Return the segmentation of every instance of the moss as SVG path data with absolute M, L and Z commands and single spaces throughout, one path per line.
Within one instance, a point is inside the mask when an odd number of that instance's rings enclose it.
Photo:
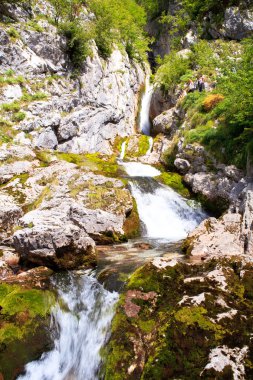
M 182 176 L 176 173 L 171 173 L 165 172 L 160 175 L 161 176 L 156 177 L 156 180 L 170 187 L 184 197 L 188 198 L 190 197 L 190 193 L 186 186 L 184 185 L 183 181 Z
M 242 347 L 246 345 L 250 347 L 249 359 L 252 357 L 253 348 L 250 342 L 250 335 L 252 331 L 252 322 L 253 304 L 243 290 L 249 280 L 248 288 L 251 289 L 251 280 L 241 279 L 239 275 L 241 268 L 238 261 L 221 259 L 218 264 L 222 269 L 228 284 L 228 291 L 224 292 L 214 281 L 208 278 L 207 273 L 217 268 L 217 260 L 195 265 L 189 265 L 181 261 L 174 267 L 168 267 L 161 269 L 156 268 L 151 264 L 147 264 L 140 268 L 130 277 L 126 289 L 139 290 L 146 292 L 154 290 L 158 293 L 155 304 L 137 298 L 132 301 L 141 307 L 137 317 L 130 318 L 125 314 L 126 296 L 122 295 L 117 309 L 116 318 L 108 351 L 105 362 L 105 369 L 109 365 L 110 370 L 108 374 L 114 379 L 123 378 L 127 380 L 133 379 L 150 380 L 176 378 L 184 380 L 195 380 L 203 370 L 207 363 L 210 350 L 219 345 L 226 345 L 230 347 Z M 232 318 L 222 318 L 218 320 L 217 316 L 227 310 L 216 301 L 223 299 L 229 307 L 237 310 L 237 314 Z M 190 297 L 186 300 L 185 296 L 192 297 L 204 292 L 205 296 L 200 305 L 192 302 Z M 251 378 L 253 372 L 251 362 L 245 362 L 247 375 Z M 201 277 L 203 281 L 194 280 L 185 282 L 188 277 L 196 278 Z M 213 373 L 205 373 L 206 378 L 212 378 Z M 220 375 L 225 376 L 231 372 L 226 370 Z M 134 369 L 131 375 L 128 371 L 130 367 Z M 123 353 L 122 358 L 119 352 Z
M 152 332 L 152 331 L 155 327 L 156 323 L 155 321 L 151 319 L 152 320 L 139 320 L 138 323 L 139 327 L 144 333 L 148 334 Z
M 131 158 L 144 156 L 147 152 L 148 151 L 150 146 L 150 142 L 149 141 L 150 137 L 145 135 L 138 135 L 133 137 L 134 144 L 132 146 L 131 141 L 131 137 L 126 140 L 127 141 L 126 150 L 126 158 Z
M 127 216 L 126 220 L 125 220 L 123 228 L 125 235 L 128 239 L 133 238 L 140 236 L 140 221 L 137 206 L 136 200 L 133 197 L 133 208 L 129 216 Z
M 196 324 L 198 325 L 200 329 L 209 331 L 214 332 L 216 341 L 220 341 L 226 332 L 223 327 L 218 324 L 211 321 L 210 320 L 206 315 L 208 313 L 206 309 L 202 307 L 183 307 L 183 308 L 176 312 L 174 317 L 177 322 L 181 322 L 182 324 L 182 328 L 183 328 Z M 186 329 L 185 332 L 187 331 Z
M 1 309 L 0 326 L 0 344 L 6 344 L 16 339 L 21 340 L 30 332 L 30 328 L 33 329 L 38 317 L 45 318 L 48 314 L 53 303 L 55 302 L 53 294 L 51 292 L 34 289 L 24 289 L 17 285 L 0 284 L 0 305 Z
M 101 174 L 105 176 L 114 177 L 118 177 L 119 173 L 119 168 L 117 163 L 116 156 L 106 156 L 95 153 L 93 154 L 79 154 L 65 153 L 57 152 L 56 157 L 61 160 L 64 160 L 68 162 L 73 163 L 82 168 L 93 171 L 96 174 Z

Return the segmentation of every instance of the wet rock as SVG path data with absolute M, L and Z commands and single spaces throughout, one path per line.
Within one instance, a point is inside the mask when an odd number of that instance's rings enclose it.
M 138 248 L 142 250 L 149 250 L 153 248 L 151 244 L 143 242 L 139 242 L 141 243 L 136 243 L 132 246 L 135 248 Z
M 50 283 L 50 278 L 53 274 L 54 272 L 50 269 L 49 268 L 40 266 L 40 267 L 35 268 L 25 271 L 21 271 L 17 274 L 13 275 L 13 274 L 9 276 L 4 279 L 4 282 L 8 284 L 18 284 L 22 286 L 31 287 L 33 287 L 39 289 L 44 289 L 48 287 Z
M 150 117 L 152 120 L 163 113 L 165 111 L 175 106 L 176 103 L 178 98 L 177 95 L 173 94 L 169 94 L 165 96 L 161 90 L 159 89 L 155 89 L 152 95 L 150 107 Z

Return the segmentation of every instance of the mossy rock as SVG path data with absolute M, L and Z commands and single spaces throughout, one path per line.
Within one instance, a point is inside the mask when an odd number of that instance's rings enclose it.
M 126 151 L 125 158 L 127 159 L 136 158 L 140 157 L 145 156 L 148 151 L 150 146 L 150 142 L 149 141 L 150 137 L 145 135 L 135 135 L 131 137 L 130 137 L 125 141 L 127 141 L 126 146 Z
M 50 340 L 46 334 L 46 330 L 49 326 L 50 322 L 50 311 L 55 302 L 55 297 L 53 293 L 47 290 L 31 289 L 24 288 L 18 285 L 11 285 L 2 283 L 0 286 L 0 308 L 1 312 L 0 317 L 0 368 L 5 379 L 13 379 L 15 374 L 15 370 L 19 368 L 32 358 L 36 358 L 38 354 L 44 351 Z M 9 356 L 10 360 L 6 360 Z
M 56 155 L 57 158 L 74 164 L 81 168 L 94 172 L 95 174 L 99 174 L 110 177 L 118 177 L 120 173 L 120 169 L 117 163 L 117 156 L 115 155 L 110 156 L 102 155 L 98 153 L 88 154 L 83 154 L 65 153 L 57 152 Z
M 249 355 L 244 364 L 248 378 L 253 377 L 253 368 L 251 364 L 253 355 L 253 346 L 250 341 L 250 336 L 253 331 L 253 302 L 248 295 L 252 286 L 252 276 L 245 277 L 244 284 L 240 274 L 240 266 L 238 262 L 223 259 L 218 261 L 214 260 L 196 265 L 190 265 L 186 262 L 179 262 L 174 267 L 168 266 L 160 270 L 151 263 L 145 265 L 137 270 L 130 278 L 127 285 L 125 294 L 121 295 L 112 327 L 112 335 L 105 354 L 104 374 L 106 380 L 124 379 L 151 380 L 177 378 L 184 380 L 194 380 L 198 378 L 209 361 L 210 350 L 218 346 L 226 345 L 231 348 L 249 346 Z M 158 295 L 154 301 L 135 298 L 130 301 L 139 306 L 138 316 L 128 316 L 126 310 L 128 291 L 145 293 L 154 292 Z M 209 273 L 221 267 L 228 285 L 226 290 L 220 287 L 219 282 L 207 276 Z M 217 378 L 223 379 L 227 378 L 227 367 Z M 226 316 L 225 311 L 236 310 L 232 318 Z M 205 371 L 205 378 L 212 378 L 212 370 Z M 228 307 L 222 306 L 221 299 Z M 246 285 L 248 293 L 244 291 Z
M 124 223 L 124 225 L 123 227 L 125 235 L 127 239 L 135 238 L 139 236 L 140 236 L 140 220 L 137 207 L 137 204 L 134 198 L 133 199 L 133 208 L 130 214 L 131 215 L 128 215 Z
M 170 187 L 177 192 L 182 196 L 186 198 L 190 198 L 190 193 L 187 187 L 184 185 L 182 176 L 177 173 L 167 172 L 162 173 L 162 174 L 155 178 L 156 180 L 165 185 Z

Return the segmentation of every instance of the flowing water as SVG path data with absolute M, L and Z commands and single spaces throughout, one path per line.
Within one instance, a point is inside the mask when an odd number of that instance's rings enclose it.
M 98 379 L 98 372 L 101 360 L 100 353 L 100 349 L 106 342 L 115 304 L 118 299 L 118 293 L 105 290 L 103 286 L 93 277 L 82 273 L 70 273 L 66 276 L 56 278 L 55 285 L 58 290 L 60 302 L 52 311 L 52 315 L 51 330 L 55 333 L 54 349 L 48 353 L 43 354 L 40 360 L 29 363 L 26 367 L 26 374 L 19 377 L 19 380 L 92 380 Z
M 149 136 L 150 134 L 151 124 L 149 116 L 149 112 L 151 100 L 152 98 L 153 88 L 151 84 L 150 83 L 150 76 L 146 76 L 145 90 L 144 94 L 142 98 L 140 116 L 140 129 L 144 135 L 145 135 Z
M 124 169 L 130 181 L 131 191 L 136 200 L 139 214 L 142 224 L 142 238 L 124 245 L 106 248 L 104 250 L 98 264 L 97 274 L 101 282 L 106 283 L 106 288 L 98 282 L 94 275 L 83 272 L 75 272 L 54 276 L 53 285 L 58 293 L 59 304 L 52 309 L 51 326 L 51 332 L 54 343 L 54 347 L 50 352 L 44 353 L 40 359 L 26 365 L 24 373 L 17 379 L 21 380 L 95 380 L 99 378 L 99 371 L 101 364 L 100 351 L 107 341 L 114 312 L 115 305 L 118 299 L 118 293 L 114 290 L 119 290 L 124 279 L 119 280 L 119 272 L 127 276 L 143 263 L 158 255 L 178 255 L 178 247 L 174 243 L 186 237 L 188 232 L 192 231 L 205 216 L 199 207 L 192 208 L 186 200 L 171 189 L 158 183 L 154 178 L 162 173 L 155 168 L 138 162 L 123 162 L 127 143 L 123 143 L 119 159 L 119 163 Z M 142 108 L 140 122 L 140 129 L 146 136 L 150 134 L 149 108 L 152 92 L 152 88 L 147 80 L 145 93 L 142 100 Z M 148 249 L 143 250 L 139 249 L 140 243 L 148 243 Z M 151 152 L 154 139 L 150 138 L 150 152 Z

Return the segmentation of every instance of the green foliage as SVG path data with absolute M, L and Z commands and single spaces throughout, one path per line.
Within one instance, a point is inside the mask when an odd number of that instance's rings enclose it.
M 95 40 L 101 54 L 105 57 L 110 56 L 114 44 L 122 45 L 126 50 L 130 58 L 142 59 L 146 59 L 146 54 L 148 47 L 149 39 L 144 34 L 144 27 L 146 23 L 146 15 L 144 9 L 138 5 L 134 0 L 89 0 L 88 3 L 91 10 L 96 15 L 95 30 Z
M 15 113 L 12 118 L 12 121 L 17 122 L 19 122 L 25 119 L 26 115 L 26 113 L 21 111 L 16 113 Z
M 234 164 L 245 169 L 248 156 L 252 156 L 253 124 L 253 67 L 252 63 L 253 49 L 253 39 L 248 39 L 241 43 L 216 40 L 211 42 L 201 40 L 193 46 L 188 59 L 183 60 L 174 52 L 163 60 L 155 76 L 155 84 L 166 91 L 171 91 L 177 86 L 184 89 L 188 77 L 194 81 L 203 74 L 207 83 L 213 85 L 213 92 L 207 94 L 196 91 L 187 95 L 182 102 L 182 106 L 186 112 L 187 123 L 185 129 L 181 132 L 185 138 L 185 143 L 202 143 L 221 161 Z
M 19 38 L 20 36 L 19 32 L 14 28 L 12 27 L 10 28 L 9 28 L 7 32 L 9 36 L 15 39 Z
M 144 33 L 144 27 L 146 24 L 146 14 L 144 9 L 133 0 L 88 0 L 85 4 L 91 12 L 95 14 L 95 18 L 88 21 L 81 19 L 80 14 L 84 12 L 82 0 L 71 0 L 67 2 L 64 0 L 50 0 L 56 11 L 55 22 L 59 26 L 60 30 L 68 39 L 68 52 L 75 68 L 79 69 L 82 65 L 87 56 L 91 54 L 90 41 L 94 39 L 101 55 L 105 58 L 110 56 L 115 44 L 124 48 L 127 52 L 130 58 L 142 59 L 146 59 L 146 53 L 148 49 L 149 40 Z
M 85 25 L 80 24 L 78 21 L 67 21 L 61 24 L 60 27 L 61 32 L 64 34 L 68 41 L 67 47 L 67 51 L 72 62 L 76 68 L 80 68 L 85 60 L 91 53 L 89 42 L 92 37 L 92 29 L 88 28 L 88 26 L 85 30 Z
M 20 103 L 17 101 L 15 101 L 11 103 L 3 103 L 1 108 L 2 108 L 3 111 L 8 112 L 18 112 L 20 109 Z
M 183 58 L 174 51 L 171 54 L 166 56 L 163 61 L 161 66 L 159 67 L 155 76 L 155 81 L 156 85 L 160 87 L 165 91 L 173 90 L 178 83 L 180 82 L 180 78 L 189 73 L 190 63 L 189 57 Z

